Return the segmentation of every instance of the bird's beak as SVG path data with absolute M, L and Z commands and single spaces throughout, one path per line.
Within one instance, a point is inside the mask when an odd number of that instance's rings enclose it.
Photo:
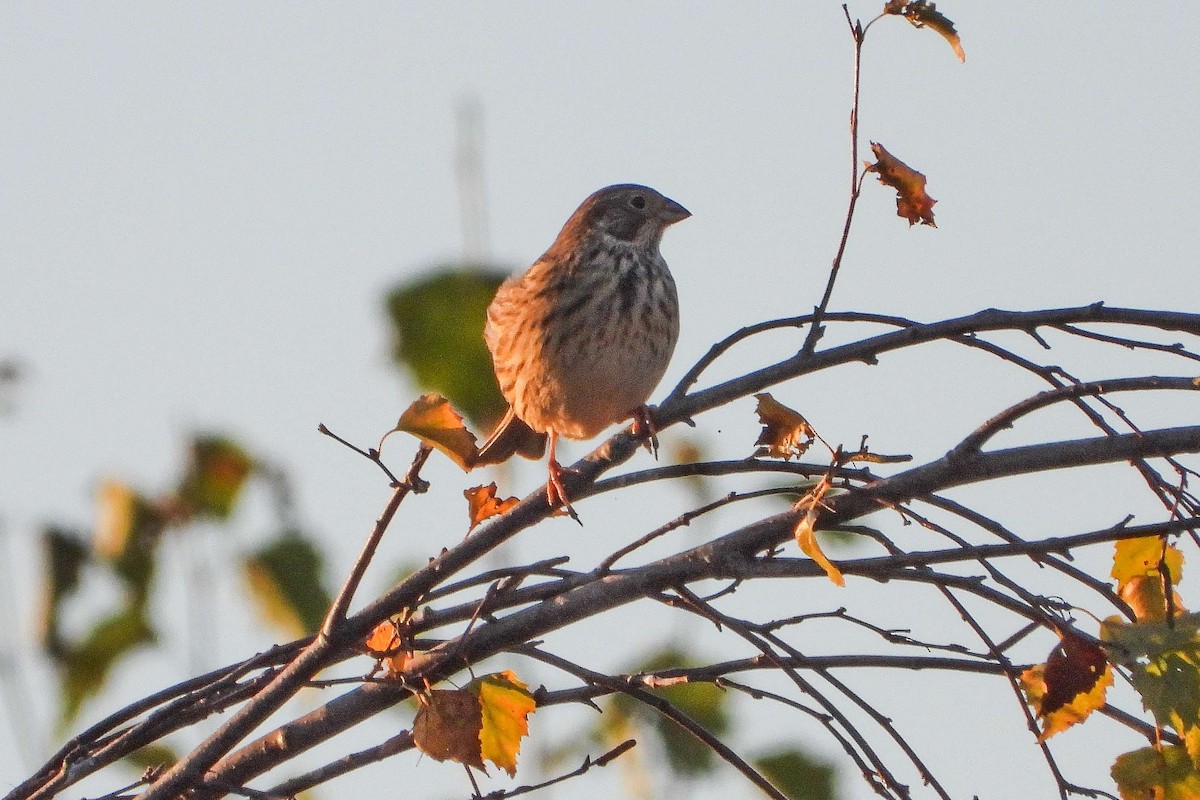
M 663 197 L 663 204 L 659 211 L 659 215 L 666 225 L 670 225 L 687 218 L 691 216 L 691 212 L 678 203 L 668 198 Z

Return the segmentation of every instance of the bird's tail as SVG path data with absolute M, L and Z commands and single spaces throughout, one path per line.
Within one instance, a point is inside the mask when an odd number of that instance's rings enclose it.
M 488 439 L 480 448 L 474 465 L 496 464 L 504 462 L 515 454 L 531 459 L 539 459 L 544 455 L 547 443 L 547 434 L 536 432 L 516 416 L 511 406 L 503 419 Z

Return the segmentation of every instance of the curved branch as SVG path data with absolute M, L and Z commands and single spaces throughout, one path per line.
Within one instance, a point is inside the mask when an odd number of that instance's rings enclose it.
M 1073 384 L 1042 392 L 1013 405 L 994 416 L 963 440 L 951 451 L 950 456 L 955 457 L 981 449 L 984 444 L 999 432 L 1012 427 L 1013 423 L 1023 416 L 1057 403 L 1082 397 L 1130 391 L 1161 391 L 1165 390 L 1192 391 L 1200 390 L 1200 380 L 1193 376 L 1175 377 L 1147 376 L 1143 377 L 1112 379 Z
M 750 374 L 680 397 L 673 397 L 659 407 L 656 417 L 660 429 L 740 397 L 745 397 L 781 382 L 842 364 L 857 362 L 875 363 L 882 354 L 914 345 L 943 339 L 952 340 L 989 331 L 1032 331 L 1040 327 L 1056 327 L 1065 324 L 1085 322 L 1132 325 L 1200 335 L 1200 315 L 1183 313 L 1107 307 L 1099 303 L 1082 307 L 1020 312 L 991 309 L 961 317 L 924 325 L 919 325 L 820 351 L 809 355 L 799 354 Z

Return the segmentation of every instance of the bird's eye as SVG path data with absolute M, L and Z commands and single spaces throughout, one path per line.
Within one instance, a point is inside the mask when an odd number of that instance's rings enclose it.
M 637 210 L 645 210 L 647 203 L 647 201 L 644 195 L 636 194 L 630 200 L 630 205 Z

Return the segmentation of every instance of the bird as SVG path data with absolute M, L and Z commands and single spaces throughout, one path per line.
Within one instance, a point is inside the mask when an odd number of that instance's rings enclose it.
M 551 247 L 522 274 L 505 280 L 488 307 L 484 335 L 499 387 L 510 408 L 479 452 L 477 464 L 498 463 L 515 454 L 539 460 L 549 445 L 547 500 L 551 508 L 562 506 L 573 519 L 579 520 L 561 483 L 565 469 L 556 458 L 557 438 L 589 440 L 614 423 L 634 418 L 636 432 L 656 444 L 656 431 L 646 402 L 666 372 L 679 336 L 679 305 L 676 284 L 659 249 L 665 228 L 691 216 L 687 209 L 648 186 L 618 183 L 598 190 L 585 199 L 565 223 Z

